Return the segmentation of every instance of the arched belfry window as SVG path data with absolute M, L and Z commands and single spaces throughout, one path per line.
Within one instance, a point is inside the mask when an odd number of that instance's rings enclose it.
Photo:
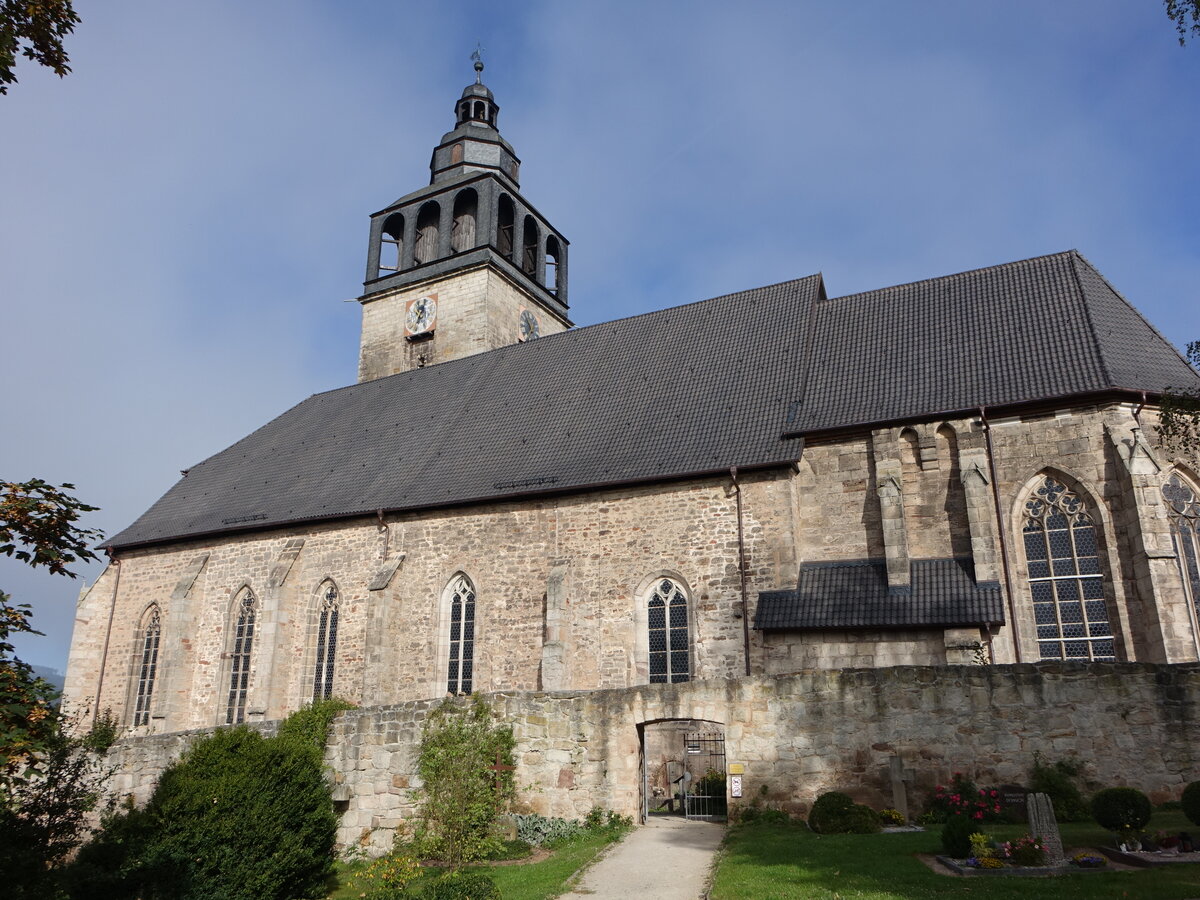
M 478 202 L 478 195 L 474 189 L 468 188 L 459 192 L 455 198 L 453 210 L 451 243 L 454 252 L 464 252 L 474 248 L 476 240 L 476 217 Z
M 1162 493 L 1166 503 L 1173 544 L 1177 557 L 1186 595 L 1200 623 L 1200 499 L 1195 489 L 1177 474 L 1173 474 L 1163 486 Z
M 505 259 L 513 260 L 515 233 L 515 210 L 513 201 L 505 194 L 500 196 L 498 204 L 497 233 L 497 250 Z
M 150 706 L 156 678 L 161 629 L 160 611 L 157 605 L 152 605 L 144 616 L 137 643 L 137 691 L 133 719 L 133 726 L 148 725 L 150 720 Z
M 230 683 L 226 713 L 226 724 L 240 724 L 245 717 L 250 671 L 251 655 L 253 644 L 257 612 L 257 601 L 252 591 L 245 589 L 239 596 L 234 606 L 232 617 L 236 617 L 233 632 L 233 642 L 230 654 Z
M 1095 526 L 1081 499 L 1052 477 L 1044 476 L 1025 505 L 1023 535 L 1040 659 L 1114 660 L 1116 656 L 1114 638 L 1104 594 L 1104 585 Z
M 335 667 L 340 601 L 338 590 L 332 581 L 326 580 L 318 590 L 319 611 L 317 627 L 313 701 L 328 699 L 332 696 Z
M 537 256 L 539 241 L 539 229 L 533 217 L 527 215 L 524 220 L 523 227 L 523 247 L 521 267 L 526 274 L 532 277 L 536 277 L 537 269 Z
M 432 261 L 437 258 L 440 214 L 440 206 L 432 201 L 422 206 L 419 212 L 416 225 L 416 236 L 414 248 L 414 265 L 419 265 Z
M 690 651 L 688 601 L 682 586 L 671 578 L 661 578 L 654 583 L 648 602 L 647 631 L 648 646 L 649 678 L 651 683 L 675 683 L 688 681 L 690 677 Z
M 554 235 L 547 236 L 545 253 L 546 259 L 545 279 L 544 284 L 550 293 L 557 294 L 559 289 L 559 279 L 560 251 L 559 242 Z
M 449 646 L 447 692 L 451 694 L 471 694 L 473 687 L 474 648 L 475 642 L 475 611 L 476 593 L 471 581 L 465 574 L 458 574 L 452 581 L 449 588 Z
M 383 223 L 380 244 L 379 270 L 398 271 L 402 268 L 404 229 L 404 216 L 397 213 L 387 217 Z

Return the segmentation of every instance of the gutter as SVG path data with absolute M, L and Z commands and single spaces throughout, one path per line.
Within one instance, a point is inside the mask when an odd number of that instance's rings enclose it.
M 737 477 L 737 466 L 729 468 L 729 473 L 735 493 L 737 517 L 741 608 L 743 627 L 745 671 L 746 676 L 751 676 L 750 643 L 747 594 L 747 576 L 745 558 L 743 519 L 742 492 Z

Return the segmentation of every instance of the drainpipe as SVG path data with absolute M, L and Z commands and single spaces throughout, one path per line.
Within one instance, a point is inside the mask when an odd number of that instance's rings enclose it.
M 737 467 L 730 467 L 730 475 L 735 493 L 737 514 L 741 605 L 744 645 L 745 673 L 748 677 L 751 673 L 749 622 L 748 624 L 747 583 L 743 521 L 742 494 L 740 486 L 737 480 Z
M 990 427 L 986 415 L 985 407 L 979 406 L 979 412 L 985 435 L 990 478 L 992 483 L 994 505 L 1001 552 L 1005 592 L 1008 605 L 1009 618 L 1012 631 L 1015 656 L 1017 663 L 1023 662 L 1014 602 L 1007 541 L 1007 529 L 1003 521 Z
M 114 586 L 102 654 L 101 663 L 92 713 L 92 723 L 94 727 L 98 719 L 100 703 L 109 650 L 113 622 L 117 603 L 121 570 L 121 560 L 113 556 L 110 548 L 108 552 L 110 559 L 110 563 L 115 569 Z
M 1140 430 L 1142 426 L 1140 418 L 1140 414 L 1146 405 L 1147 401 L 1146 392 L 1142 391 L 1140 395 L 1141 399 L 1139 404 L 1133 411 L 1132 415 Z

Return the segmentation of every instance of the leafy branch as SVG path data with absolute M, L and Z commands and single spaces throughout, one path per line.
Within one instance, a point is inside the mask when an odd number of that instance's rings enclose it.
M 1172 389 L 1164 393 L 1161 403 L 1158 430 L 1160 443 L 1165 448 L 1176 453 L 1200 454 L 1200 388 L 1193 387 L 1185 389 Z M 1194 341 L 1188 344 L 1186 355 L 1191 366 L 1200 372 L 1200 341 Z

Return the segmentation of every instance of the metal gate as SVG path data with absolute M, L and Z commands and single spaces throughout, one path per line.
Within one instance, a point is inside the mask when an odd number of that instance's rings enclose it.
M 687 819 L 711 821 L 727 819 L 726 773 L 724 735 L 719 732 L 694 732 L 686 734 L 684 739 L 683 772 L 678 781 L 682 788 L 684 814 Z

